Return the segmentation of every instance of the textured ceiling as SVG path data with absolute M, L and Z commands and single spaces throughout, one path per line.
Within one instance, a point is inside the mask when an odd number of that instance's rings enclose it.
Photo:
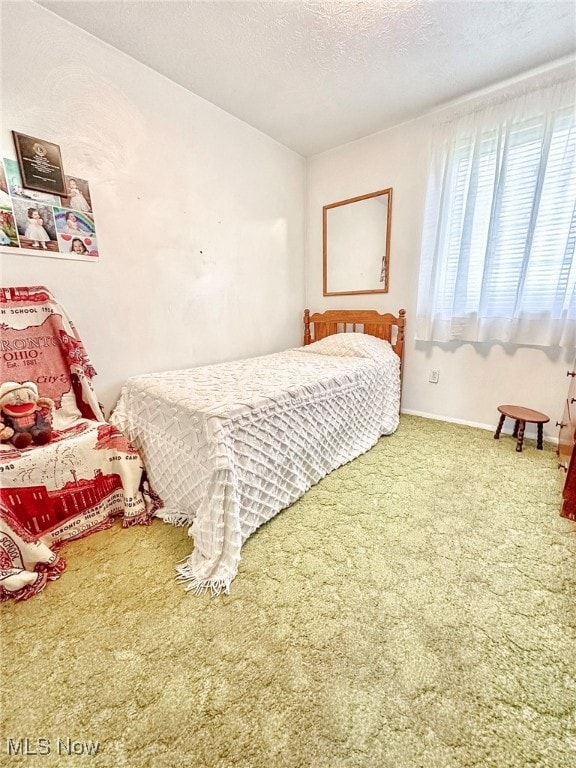
M 576 3 L 553 0 L 451 0 L 341 0 L 337 2 L 309 2 L 305 0 L 234 1 L 220 0 L 38 0 L 38 3 L 302 154 L 308 156 L 395 125 L 476 89 L 480 89 L 574 53 L 576 49 Z

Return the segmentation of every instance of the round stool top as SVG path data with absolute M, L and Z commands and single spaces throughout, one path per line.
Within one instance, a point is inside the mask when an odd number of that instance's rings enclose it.
M 550 420 L 548 416 L 541 412 L 520 406 L 514 405 L 501 405 L 497 407 L 499 412 L 513 419 L 531 423 L 546 423 Z

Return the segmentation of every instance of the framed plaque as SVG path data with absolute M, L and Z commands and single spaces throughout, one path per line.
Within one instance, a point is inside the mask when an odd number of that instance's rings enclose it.
M 22 178 L 22 183 L 25 188 L 49 193 L 60 196 L 68 195 L 61 156 L 60 147 L 53 143 L 13 131 L 12 132 L 20 170 Z

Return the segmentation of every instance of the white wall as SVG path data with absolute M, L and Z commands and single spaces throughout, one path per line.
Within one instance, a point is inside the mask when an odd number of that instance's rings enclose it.
M 126 377 L 137 373 L 191 366 L 267 353 L 300 343 L 304 291 L 304 221 L 305 165 L 303 158 L 207 102 L 27 0 L 2 4 L 2 118 L 0 142 L 4 156 L 15 158 L 11 129 L 60 144 L 66 172 L 90 181 L 101 260 L 96 264 L 12 253 L 0 255 L 2 286 L 46 285 L 60 298 L 74 321 L 100 376 L 94 382 L 103 405 L 111 408 Z
M 573 369 L 575 351 L 495 344 L 437 344 L 414 341 L 420 246 L 432 126 L 436 116 L 429 115 L 308 159 L 306 302 L 315 312 L 330 308 L 369 308 L 395 312 L 402 307 L 407 310 L 407 338 L 402 407 L 404 411 L 495 428 L 498 415 L 496 409 L 499 404 L 514 403 L 545 412 L 552 420 L 545 427 L 545 436 L 554 441 L 557 437 L 556 420 L 561 417 L 569 381 L 566 376 L 567 368 Z M 390 269 L 390 289 L 388 294 L 330 297 L 322 297 L 322 207 L 327 204 L 387 188 L 393 187 Z M 437 384 L 428 383 L 429 370 L 440 369 L 440 378 Z M 526 436 L 532 437 L 536 430 L 528 425 Z

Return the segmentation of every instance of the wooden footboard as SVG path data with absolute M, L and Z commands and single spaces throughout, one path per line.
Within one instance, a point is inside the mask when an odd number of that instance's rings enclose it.
M 404 349 L 405 319 L 406 313 L 405 309 L 400 309 L 397 316 L 390 313 L 381 314 L 374 310 L 328 310 L 322 313 L 311 314 L 307 308 L 304 312 L 304 346 L 339 332 L 356 332 L 365 333 L 388 341 L 400 359 L 402 365 Z

